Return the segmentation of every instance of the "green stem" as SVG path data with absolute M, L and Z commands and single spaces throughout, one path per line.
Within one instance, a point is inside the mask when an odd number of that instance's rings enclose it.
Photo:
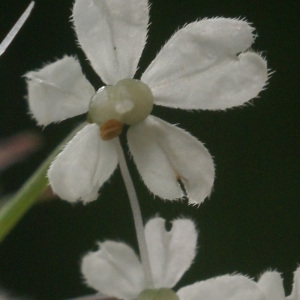
M 4 204 L 0 211 L 0 243 L 12 229 L 35 202 L 38 197 L 46 188 L 48 184 L 47 173 L 49 167 L 52 161 L 60 152 L 65 144 L 72 139 L 75 134 L 85 125 L 82 124 L 74 130 L 61 142 L 41 165 L 33 174 L 22 186 L 18 192 L 10 199 Z

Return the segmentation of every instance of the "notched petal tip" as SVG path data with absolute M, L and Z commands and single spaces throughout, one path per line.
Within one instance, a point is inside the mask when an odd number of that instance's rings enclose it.
M 145 226 L 145 233 L 149 254 L 150 263 L 154 281 L 154 287 L 159 288 L 164 287 L 171 288 L 179 281 L 182 276 L 190 267 L 196 254 L 197 240 L 198 235 L 193 221 L 185 218 L 176 219 L 171 222 L 172 226 L 170 230 L 166 230 L 165 223 L 167 222 L 159 216 L 148 221 Z
M 222 110 L 241 105 L 256 97 L 265 86 L 268 78 L 268 72 L 265 60 L 259 55 L 248 50 L 254 40 L 253 28 L 246 22 L 242 20 L 219 18 L 202 20 L 188 25 L 175 33 L 158 54 L 142 76 L 142 80 L 150 86 L 154 96 L 154 104 L 165 106 L 184 109 Z
M 164 199 L 172 200 L 182 198 L 184 194 L 178 182 L 179 177 L 183 183 L 185 190 L 189 199 L 190 203 L 201 203 L 210 194 L 214 179 L 214 164 L 211 156 L 205 147 L 199 141 L 183 130 L 160 119 L 150 115 L 144 122 L 132 127 L 128 129 L 128 145 L 141 176 L 146 185 L 152 193 Z
M 292 293 L 285 299 L 290 300 L 299 300 L 300 296 L 300 267 L 298 267 L 294 273 L 294 280 L 293 284 Z
M 267 300 L 280 300 L 285 299 L 285 294 L 283 286 L 283 280 L 281 277 L 280 273 L 279 273 L 275 271 L 268 271 L 264 273 L 263 273 L 258 282 L 258 285 L 265 294 Z

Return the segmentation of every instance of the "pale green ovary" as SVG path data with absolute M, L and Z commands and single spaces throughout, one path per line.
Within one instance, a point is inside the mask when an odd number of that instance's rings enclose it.
M 105 122 L 113 119 L 121 122 L 127 125 L 134 125 L 141 122 L 151 113 L 153 106 L 153 96 L 149 87 L 144 83 L 138 80 L 132 79 L 122 79 L 114 86 L 107 86 L 100 88 L 91 100 L 89 106 L 88 119 L 100 126 Z

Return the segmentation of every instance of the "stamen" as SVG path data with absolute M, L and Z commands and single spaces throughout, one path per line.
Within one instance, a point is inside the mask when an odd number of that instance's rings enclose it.
M 119 121 L 112 119 L 103 123 L 100 127 L 100 136 L 102 140 L 110 140 L 118 136 L 122 133 L 123 127 L 123 123 Z

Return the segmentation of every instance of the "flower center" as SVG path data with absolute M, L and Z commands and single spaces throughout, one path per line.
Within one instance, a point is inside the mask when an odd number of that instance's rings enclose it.
M 92 98 L 89 105 L 88 118 L 89 122 L 98 124 L 100 128 L 101 138 L 104 139 L 111 139 L 119 135 L 122 131 L 123 123 L 127 125 L 134 125 L 141 122 L 151 113 L 153 106 L 153 96 L 149 87 L 144 83 L 138 80 L 132 79 L 122 79 L 114 86 L 107 86 L 100 88 Z M 107 129 L 109 132 L 109 137 L 107 138 L 105 132 Z
M 137 300 L 179 300 L 179 298 L 176 294 L 175 292 L 170 289 L 166 288 L 161 288 L 159 289 L 147 289 L 141 292 L 137 298 Z

